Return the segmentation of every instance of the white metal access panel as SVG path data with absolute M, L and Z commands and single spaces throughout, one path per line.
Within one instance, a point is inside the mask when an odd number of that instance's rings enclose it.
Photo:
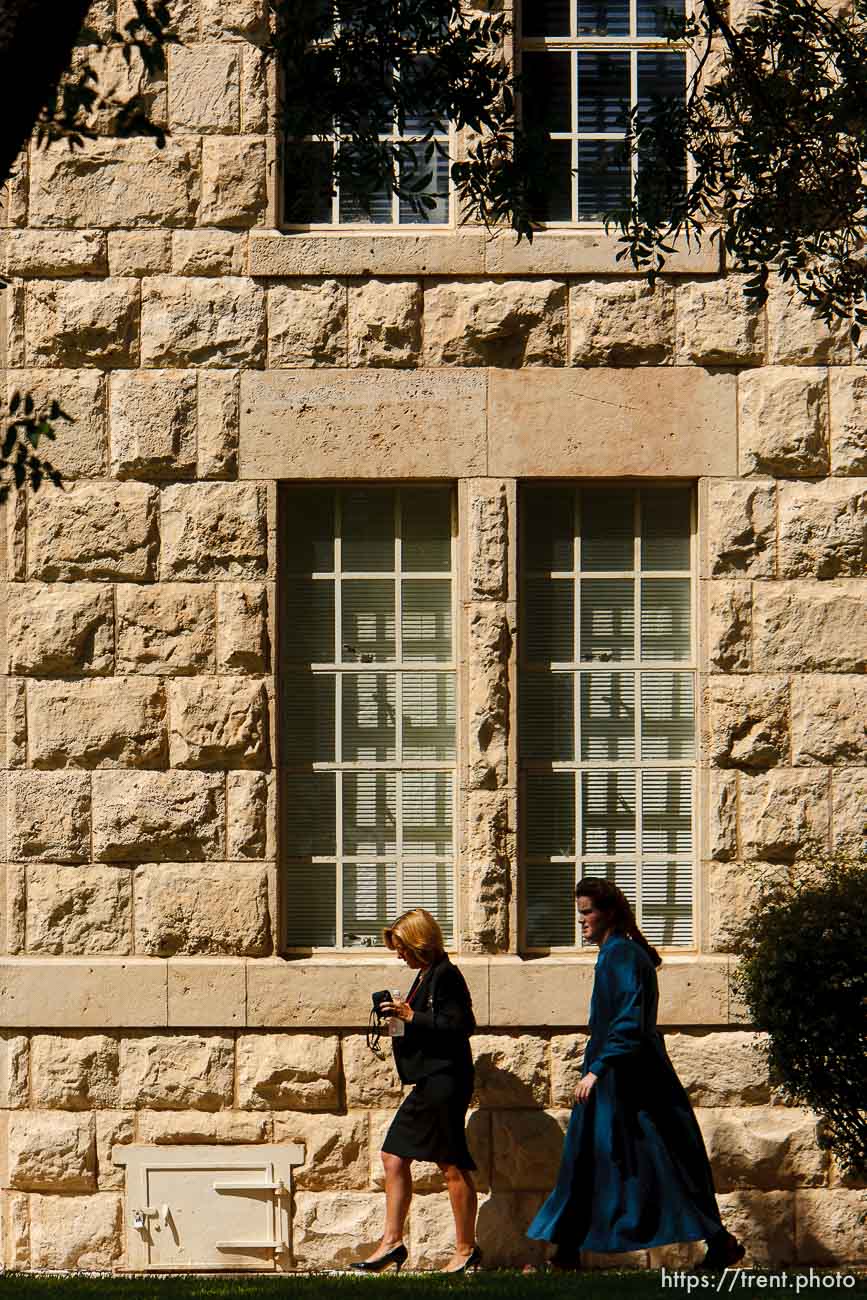
M 114 1150 L 117 1163 L 126 1165 L 127 1267 L 134 1270 L 218 1270 L 281 1271 L 291 1266 L 291 1167 L 304 1161 L 303 1144 L 252 1146 L 123 1146 Z

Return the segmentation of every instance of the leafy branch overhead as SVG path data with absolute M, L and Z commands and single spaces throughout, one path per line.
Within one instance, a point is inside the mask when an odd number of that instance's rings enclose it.
M 4 423 L 2 447 L 0 447 L 0 470 L 7 479 L 10 473 L 16 487 L 20 488 L 27 484 L 36 492 L 45 479 L 60 487 L 61 475 L 51 462 L 38 455 L 41 440 L 55 441 L 56 435 L 55 424 L 59 421 L 71 422 L 71 418 L 54 399 L 38 406 L 30 392 L 23 395 L 15 392 L 9 401 L 8 414 Z M 0 505 L 7 500 L 11 484 L 6 480 L 0 486 Z

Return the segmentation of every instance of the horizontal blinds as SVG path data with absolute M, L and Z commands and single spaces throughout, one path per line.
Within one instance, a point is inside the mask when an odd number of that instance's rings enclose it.
M 671 853 L 692 853 L 692 773 L 688 771 L 670 771 L 648 770 L 642 775 L 642 852 L 651 855 Z
M 453 942 L 454 935 L 453 862 L 449 859 L 441 862 L 405 861 L 403 865 L 402 905 L 404 909 L 423 907 L 437 917 L 446 942 Z
M 580 516 L 580 567 L 584 572 L 601 571 L 631 570 L 634 566 L 634 494 L 632 490 L 609 489 L 604 491 L 586 491 L 582 494 Z
M 693 941 L 693 875 L 692 864 L 688 862 L 649 862 L 644 863 L 642 887 L 641 927 L 648 940 L 653 944 L 674 945 L 690 945 Z
M 636 849 L 636 780 L 634 771 L 614 769 L 603 771 L 585 771 L 582 775 L 582 853 L 586 855 L 633 854 Z
M 691 494 L 688 489 L 676 488 L 643 489 L 641 496 L 641 566 L 643 570 L 652 571 L 678 570 L 686 573 L 690 568 L 690 534 Z
M 526 759 L 546 759 L 550 761 L 571 760 L 574 756 L 573 695 L 574 676 L 570 673 L 553 673 L 527 672 L 521 675 L 519 698 L 519 732 L 522 757 Z
M 580 659 L 609 662 L 633 659 L 635 654 L 634 637 L 634 585 L 631 579 L 600 579 L 582 580 L 580 589 L 581 609 L 581 636 Z
M 285 907 L 287 943 L 291 946 L 334 946 L 337 941 L 336 911 L 337 895 L 336 863 L 315 863 L 290 861 L 286 868 L 286 890 Z
M 635 686 L 634 675 L 626 673 L 587 672 L 581 675 L 581 707 L 580 724 L 582 760 L 603 760 L 607 762 L 631 759 L 635 754 Z
M 687 578 L 671 579 L 643 579 L 641 593 L 641 657 L 643 661 L 666 660 L 672 661 L 689 660 L 691 656 L 690 583 Z
M 645 759 L 687 760 L 695 757 L 695 714 L 693 674 L 686 672 L 660 672 L 641 674 L 641 756 Z
M 402 653 L 405 661 L 448 662 L 452 658 L 451 584 L 449 580 L 433 579 L 409 579 L 402 583 Z
M 402 756 L 405 761 L 445 761 L 455 759 L 456 704 L 454 674 L 435 672 L 405 672 L 402 678 Z
M 402 567 L 403 571 L 449 572 L 451 567 L 451 495 L 439 488 L 404 488 L 401 493 L 402 541 Z
M 397 914 L 397 869 L 394 863 L 348 863 L 343 865 L 343 942 L 349 946 L 381 942 L 382 931 Z
M 366 662 L 387 661 L 395 659 L 395 587 L 393 581 L 374 579 L 343 580 L 340 586 L 342 606 L 342 659 L 347 662 Z
M 348 673 L 342 675 L 342 760 L 348 762 L 385 762 L 396 758 L 396 674 Z

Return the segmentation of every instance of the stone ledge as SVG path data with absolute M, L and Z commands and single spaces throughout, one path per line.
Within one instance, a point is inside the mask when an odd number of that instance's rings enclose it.
M 251 232 L 249 247 L 249 274 L 253 276 L 323 276 L 446 275 L 484 274 L 485 269 L 485 234 L 347 234 L 341 233 L 317 234 L 270 232 Z
M 615 257 L 622 247 L 617 236 L 601 229 L 538 233 L 531 244 L 524 240 L 518 243 L 509 231 L 485 239 L 485 272 L 489 274 L 558 274 L 605 275 L 615 277 L 636 277 L 646 274 L 637 270 L 627 261 L 618 262 Z M 693 275 L 719 275 L 722 269 L 719 246 L 707 245 L 699 250 L 689 250 L 682 246 L 666 260 L 666 274 Z
M 46 960 L 23 958 L 0 961 L 0 1028 L 64 1028 L 165 1027 L 167 1023 L 167 973 L 164 964 L 146 959 L 66 959 Z

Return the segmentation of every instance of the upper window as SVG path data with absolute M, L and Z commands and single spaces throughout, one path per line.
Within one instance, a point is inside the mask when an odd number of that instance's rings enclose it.
M 552 226 L 600 221 L 631 203 L 641 151 L 626 149 L 630 115 L 650 116 L 656 103 L 686 100 L 686 57 L 666 41 L 673 15 L 683 17 L 685 0 L 524 0 L 521 11 L 522 115 L 526 130 L 543 134 L 547 159 L 536 205 L 538 219 Z

